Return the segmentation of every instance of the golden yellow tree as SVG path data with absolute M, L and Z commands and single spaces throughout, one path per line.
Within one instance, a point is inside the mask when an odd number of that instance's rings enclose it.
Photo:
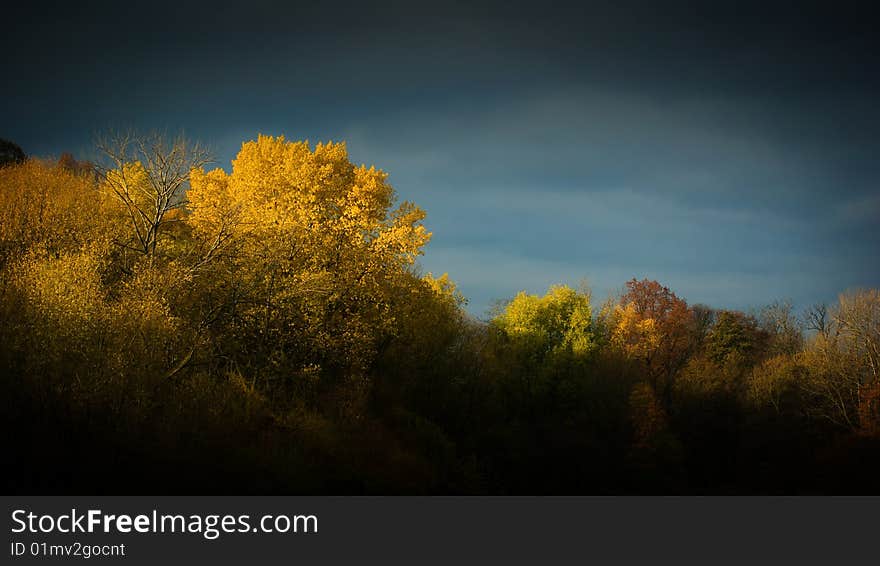
M 658 325 L 656 320 L 652 318 L 643 318 L 632 303 L 625 305 L 616 305 L 614 309 L 616 324 L 612 329 L 611 338 L 612 343 L 631 357 L 648 362 L 660 345 L 661 341 Z
M 281 137 L 259 136 L 257 140 L 244 143 L 228 174 L 219 168 L 209 172 L 197 169 L 192 171 L 188 221 L 203 249 L 201 266 L 217 263 L 234 266 L 236 315 L 246 324 L 255 326 L 281 364 L 365 367 L 374 352 L 377 340 L 393 326 L 394 314 L 391 309 L 393 290 L 431 237 L 421 223 L 425 212 L 407 201 L 394 208 L 395 193 L 382 170 L 351 164 L 344 143 L 317 144 L 313 149 L 307 142 L 291 142 Z
M 113 206 L 108 197 L 97 189 L 92 179 L 46 162 L 32 159 L 21 164 L 0 168 L 0 261 L 12 255 L 22 255 L 30 250 L 56 255 L 66 251 L 78 250 L 86 245 L 93 246 L 100 243 L 106 247 L 120 226 L 114 222 Z

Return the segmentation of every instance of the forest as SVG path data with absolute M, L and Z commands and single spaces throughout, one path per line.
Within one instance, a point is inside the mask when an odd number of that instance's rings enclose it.
M 345 143 L 317 143 L 265 136 L 243 143 L 229 170 L 215 168 L 204 145 L 161 134 L 114 133 L 98 139 L 94 160 L 29 158 L 12 142 L 3 142 L 0 184 L 0 360 L 8 493 L 449 494 L 874 494 L 880 469 L 880 289 L 843 290 L 835 303 L 796 309 L 784 299 L 748 313 L 691 303 L 661 283 L 635 275 L 614 298 L 595 298 L 588 287 L 553 286 L 542 296 L 524 292 L 499 302 L 486 321 L 472 317 L 452 275 L 423 273 L 417 262 L 430 238 L 422 208 L 399 197 L 383 170 L 351 163 Z

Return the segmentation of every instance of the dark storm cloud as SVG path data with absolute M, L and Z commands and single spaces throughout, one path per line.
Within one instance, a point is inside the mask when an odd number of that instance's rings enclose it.
M 802 304 L 827 299 L 848 286 L 880 284 L 878 214 L 878 47 L 870 14 L 858 5 L 805 3 L 587 2 L 579 3 L 455 2 L 436 7 L 411 2 L 355 3 L 111 3 L 30 5 L 4 23 L 5 86 L 1 133 L 36 154 L 86 150 L 93 130 L 122 125 L 179 129 L 214 143 L 225 167 L 241 142 L 261 132 L 313 139 L 347 139 L 352 157 L 387 169 L 401 196 L 425 206 L 435 237 L 423 261 L 425 269 L 451 272 L 480 313 L 492 299 L 586 277 L 603 293 L 633 276 L 657 277 L 692 300 L 744 307 L 787 296 Z

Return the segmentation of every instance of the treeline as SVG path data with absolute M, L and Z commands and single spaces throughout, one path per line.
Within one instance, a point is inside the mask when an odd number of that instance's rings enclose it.
M 384 172 L 350 163 L 344 144 L 310 144 L 263 136 L 244 144 L 231 169 L 205 171 L 210 156 L 199 145 L 157 135 L 116 135 L 101 141 L 95 163 L 12 158 L 0 169 L 0 352 L 8 491 L 279 493 L 873 493 L 880 463 L 880 291 L 845 292 L 836 305 L 814 307 L 799 315 L 783 302 L 750 314 L 691 305 L 657 282 L 632 279 L 620 296 L 597 305 L 586 288 L 553 287 L 543 297 L 522 293 L 498 307 L 489 322 L 474 321 L 463 309 L 464 299 L 447 276 L 420 275 L 415 261 L 429 239 L 418 206 L 397 200 Z

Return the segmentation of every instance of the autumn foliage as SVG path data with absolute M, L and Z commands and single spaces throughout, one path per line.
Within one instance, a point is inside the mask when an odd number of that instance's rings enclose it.
M 588 287 L 552 286 L 544 295 L 522 292 L 499 306 L 488 321 L 475 320 L 464 311 L 465 298 L 448 275 L 421 274 L 417 262 L 430 238 L 420 207 L 398 199 L 385 171 L 352 163 L 343 143 L 316 144 L 266 136 L 244 143 L 229 169 L 206 170 L 207 156 L 185 139 L 115 137 L 100 161 L 16 159 L 0 168 L 0 338 L 6 447 L 21 464 L 7 486 L 9 490 L 321 493 L 810 493 L 873 489 L 878 464 L 880 295 L 875 289 L 843 293 L 837 303 L 798 315 L 784 302 L 749 313 L 691 305 L 657 281 L 631 279 L 619 295 L 597 306 Z

